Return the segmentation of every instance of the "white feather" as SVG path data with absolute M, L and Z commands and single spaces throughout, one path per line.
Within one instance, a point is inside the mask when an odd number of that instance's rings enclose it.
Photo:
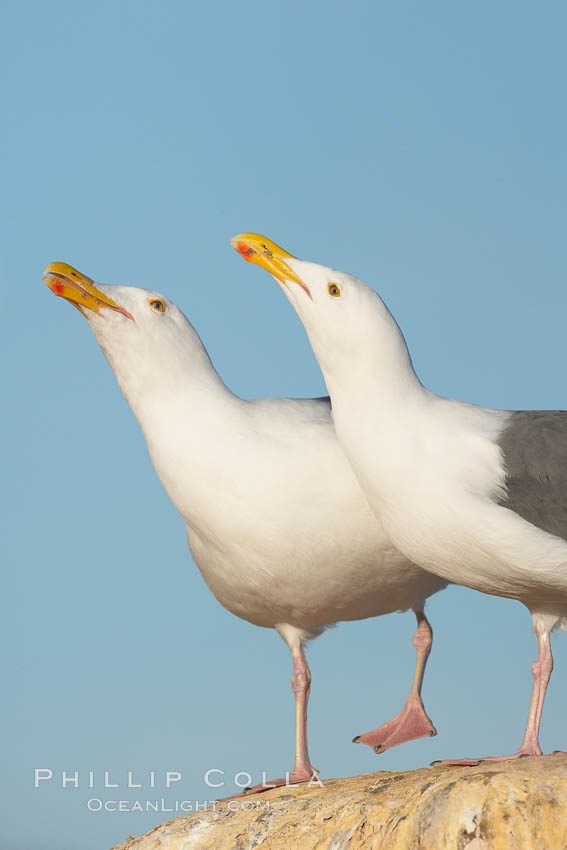
M 425 599 L 448 583 L 414 565 L 392 546 L 368 505 L 337 442 L 328 400 L 270 399 L 247 401 L 233 395 L 218 376 L 196 331 L 177 307 L 161 295 L 167 308 L 163 314 L 151 309 L 148 302 L 158 294 L 131 287 L 99 286 L 136 318 L 134 323 L 115 313 L 88 314 L 89 322 L 143 430 L 155 469 L 169 496 L 185 520 L 190 549 L 207 584 L 220 603 L 235 614 L 260 626 L 275 627 L 290 645 L 318 635 L 324 627 L 341 620 L 354 620 L 423 606 Z
M 567 615 L 567 541 L 541 530 L 495 501 L 505 495 L 506 476 L 498 441 L 512 414 L 435 396 L 423 387 L 415 373 L 404 338 L 396 322 L 376 292 L 348 274 L 291 258 L 288 264 L 310 289 L 311 297 L 291 281 L 281 286 L 302 320 L 330 391 L 337 436 L 369 501 L 394 545 L 412 560 L 444 578 L 486 593 L 519 599 L 532 611 L 536 628 L 543 625 L 564 627 Z M 330 281 L 340 283 L 341 296 L 333 299 L 327 292 Z

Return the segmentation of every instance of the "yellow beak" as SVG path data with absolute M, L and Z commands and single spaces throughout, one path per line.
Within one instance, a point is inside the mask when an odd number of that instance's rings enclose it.
M 231 238 L 230 243 L 235 249 L 246 261 L 254 263 L 265 269 L 284 285 L 289 281 L 295 282 L 311 297 L 311 293 L 306 285 L 285 260 L 294 256 L 280 247 L 274 242 L 259 234 L 251 233 L 243 233 Z
M 48 265 L 43 272 L 43 278 L 46 284 L 55 295 L 65 298 L 85 315 L 83 308 L 87 308 L 96 313 L 100 313 L 100 308 L 107 308 L 120 313 L 133 321 L 133 316 L 126 310 L 98 289 L 93 280 L 84 275 L 66 263 L 55 262 Z

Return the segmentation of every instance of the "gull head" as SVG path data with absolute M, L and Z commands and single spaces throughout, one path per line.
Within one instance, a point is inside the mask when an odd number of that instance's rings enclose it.
M 196 370 L 204 357 L 208 361 L 206 352 L 195 330 L 177 306 L 161 293 L 131 286 L 109 285 L 97 283 L 68 264 L 57 262 L 48 265 L 43 274 L 44 281 L 54 294 L 67 300 L 85 316 L 102 350 L 114 371 L 125 395 L 131 402 L 133 393 L 157 391 L 161 393 L 169 388 L 179 388 L 179 380 Z
M 380 357 L 385 354 L 390 343 L 402 335 L 384 303 L 375 291 L 352 275 L 316 263 L 300 260 L 260 234 L 242 233 L 230 240 L 231 244 L 245 260 L 260 266 L 273 276 L 302 321 L 318 361 L 327 377 L 345 362 L 352 364 L 354 357 L 360 366 L 366 359 Z

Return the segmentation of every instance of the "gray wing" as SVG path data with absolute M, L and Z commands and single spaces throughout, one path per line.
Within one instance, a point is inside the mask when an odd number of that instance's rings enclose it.
M 512 413 L 508 426 L 499 438 L 507 474 L 508 498 L 500 503 L 514 511 L 534 525 L 550 533 L 567 539 L 567 411 L 518 411 Z

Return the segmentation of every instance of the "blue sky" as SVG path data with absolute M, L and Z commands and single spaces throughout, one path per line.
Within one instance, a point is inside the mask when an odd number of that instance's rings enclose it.
M 65 260 L 103 283 L 128 283 L 161 290 L 179 304 L 200 332 L 225 382 L 243 397 L 323 394 L 323 382 L 296 315 L 264 272 L 243 263 L 227 243 L 237 231 L 261 231 L 301 257 L 344 269 L 375 285 L 399 320 L 422 380 L 436 392 L 502 408 L 566 408 L 565 270 L 566 124 L 564 101 L 566 11 L 562 3 L 500 2 L 299 3 L 59 2 L 6 6 L 2 30 L 2 243 L 4 374 L 4 531 L 3 674 L 2 846 L 20 850 L 101 850 L 168 818 L 170 814 L 90 813 L 87 771 L 96 771 L 95 796 L 112 800 L 119 793 L 99 787 L 104 769 L 121 785 L 120 799 L 151 794 L 124 790 L 126 773 L 183 772 L 174 799 L 208 799 L 203 773 L 214 766 L 231 777 L 240 770 L 278 775 L 292 764 L 292 717 L 289 656 L 279 636 L 238 620 L 219 606 L 204 585 L 186 547 L 183 525 L 156 479 L 138 428 L 84 320 L 41 285 L 41 271 L 52 260 Z M 433 598 L 428 608 L 436 637 L 423 693 L 439 737 L 405 745 L 378 757 L 350 740 L 398 712 L 414 672 L 410 614 L 339 626 L 312 644 L 311 755 L 324 777 L 420 767 L 437 758 L 513 751 L 520 744 L 527 712 L 535 647 L 527 611 L 517 604 L 453 588 Z M 544 713 L 542 742 L 546 751 L 566 747 L 567 639 L 553 639 L 556 665 Z M 60 770 L 80 771 L 83 785 L 62 790 Z M 33 768 L 52 768 L 55 780 L 33 789 Z

